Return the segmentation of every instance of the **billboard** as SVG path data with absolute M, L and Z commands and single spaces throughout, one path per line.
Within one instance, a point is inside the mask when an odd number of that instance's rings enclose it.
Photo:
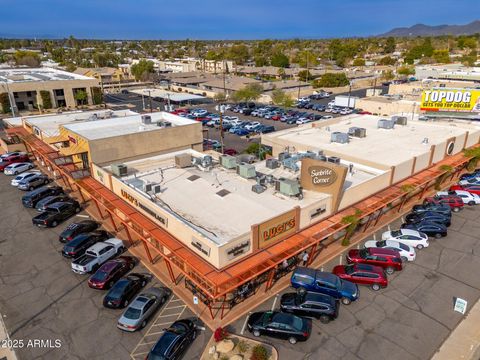
M 468 112 L 480 112 L 480 90 L 470 89 L 459 89 L 439 88 L 435 88 L 430 90 L 426 90 L 422 92 L 422 96 L 420 110 L 429 111 L 445 111 Z

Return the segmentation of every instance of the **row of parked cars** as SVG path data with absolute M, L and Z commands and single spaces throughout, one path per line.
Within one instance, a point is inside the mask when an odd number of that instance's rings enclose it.
M 80 275 L 89 274 L 88 286 L 93 289 L 106 291 L 103 301 L 103 307 L 114 309 L 124 309 L 117 322 L 117 328 L 127 332 L 131 332 L 144 328 L 150 319 L 162 305 L 166 303 L 173 292 L 168 288 L 157 286 L 144 289 L 151 278 L 151 275 L 132 272 L 138 261 L 135 257 L 122 255 L 126 249 L 121 239 L 116 238 L 106 230 L 100 229 L 100 223 L 92 220 L 83 220 L 69 224 L 60 234 L 59 241 L 64 245 L 60 253 L 71 262 L 71 270 Z M 0 155 L 0 166 L 5 175 L 12 176 L 11 185 L 27 192 L 22 198 L 23 207 L 35 209 L 39 213 L 33 216 L 32 223 L 39 227 L 54 227 L 81 211 L 81 205 L 60 187 L 50 184 L 51 180 L 46 175 L 35 169 L 27 154 L 15 152 Z M 196 336 L 196 325 L 190 319 L 182 319 L 175 322 L 166 329 L 147 357 L 147 359 L 179 359 Z
M 285 339 L 294 344 L 298 341 L 306 341 L 312 332 L 312 318 L 319 319 L 323 324 L 338 318 L 340 303 L 347 305 L 359 299 L 360 293 L 358 285 L 365 285 L 376 291 L 388 286 L 389 275 L 402 270 L 406 263 L 416 259 L 416 251 L 429 247 L 429 238 L 439 238 L 447 236 L 447 230 L 451 223 L 452 212 L 458 212 L 466 205 L 472 206 L 480 203 L 480 168 L 471 173 L 462 175 L 458 184 L 453 186 L 446 192 L 438 192 L 435 196 L 426 198 L 422 204 L 414 205 L 410 213 L 403 217 L 403 223 L 399 229 L 384 232 L 379 240 L 366 240 L 363 248 L 350 250 L 346 255 L 346 265 L 336 265 L 330 273 L 306 267 L 298 267 L 291 276 L 291 285 L 296 291 L 282 295 L 279 309 L 275 311 L 259 312 L 251 314 L 247 322 L 247 327 L 254 336 L 265 335 Z

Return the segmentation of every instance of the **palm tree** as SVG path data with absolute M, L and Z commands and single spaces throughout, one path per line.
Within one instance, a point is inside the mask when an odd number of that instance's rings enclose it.
M 470 171 L 476 170 L 475 169 L 477 165 L 480 160 L 480 147 L 474 147 L 476 148 L 472 148 L 466 149 L 464 151 L 464 156 L 470 158 L 470 159 L 467 165 L 467 170 Z
M 454 169 L 451 165 L 441 165 L 439 168 L 440 171 L 444 172 L 441 176 L 437 178 L 435 185 L 435 189 L 437 190 L 441 190 L 441 186 L 444 181 L 451 175 Z

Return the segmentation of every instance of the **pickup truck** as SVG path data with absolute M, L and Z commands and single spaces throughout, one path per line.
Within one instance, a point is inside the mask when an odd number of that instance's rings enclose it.
M 33 216 L 32 223 L 35 225 L 41 227 L 55 227 L 61 222 L 67 219 L 77 213 L 81 211 L 80 205 L 77 201 L 73 200 L 69 200 L 69 202 L 57 202 L 50 205 L 46 207 L 45 211 L 34 217 Z
M 74 260 L 71 265 L 72 271 L 79 274 L 93 273 L 104 263 L 115 256 L 120 254 L 126 250 L 122 240 L 116 238 L 112 238 L 101 242 L 97 243 L 86 250 L 85 254 Z

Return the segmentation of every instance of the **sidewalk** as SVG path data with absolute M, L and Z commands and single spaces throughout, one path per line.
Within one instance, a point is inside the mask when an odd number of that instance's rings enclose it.
M 432 360 L 458 360 L 462 359 L 469 360 L 478 360 L 480 357 L 480 301 L 478 301 L 470 310 L 468 314 L 460 324 L 456 327 L 437 352 L 432 358 Z
M 17 358 L 13 350 L 8 348 L 3 347 L 3 341 L 9 339 L 8 335 L 3 319 L 3 315 L 0 314 L 0 360 L 17 360 Z

